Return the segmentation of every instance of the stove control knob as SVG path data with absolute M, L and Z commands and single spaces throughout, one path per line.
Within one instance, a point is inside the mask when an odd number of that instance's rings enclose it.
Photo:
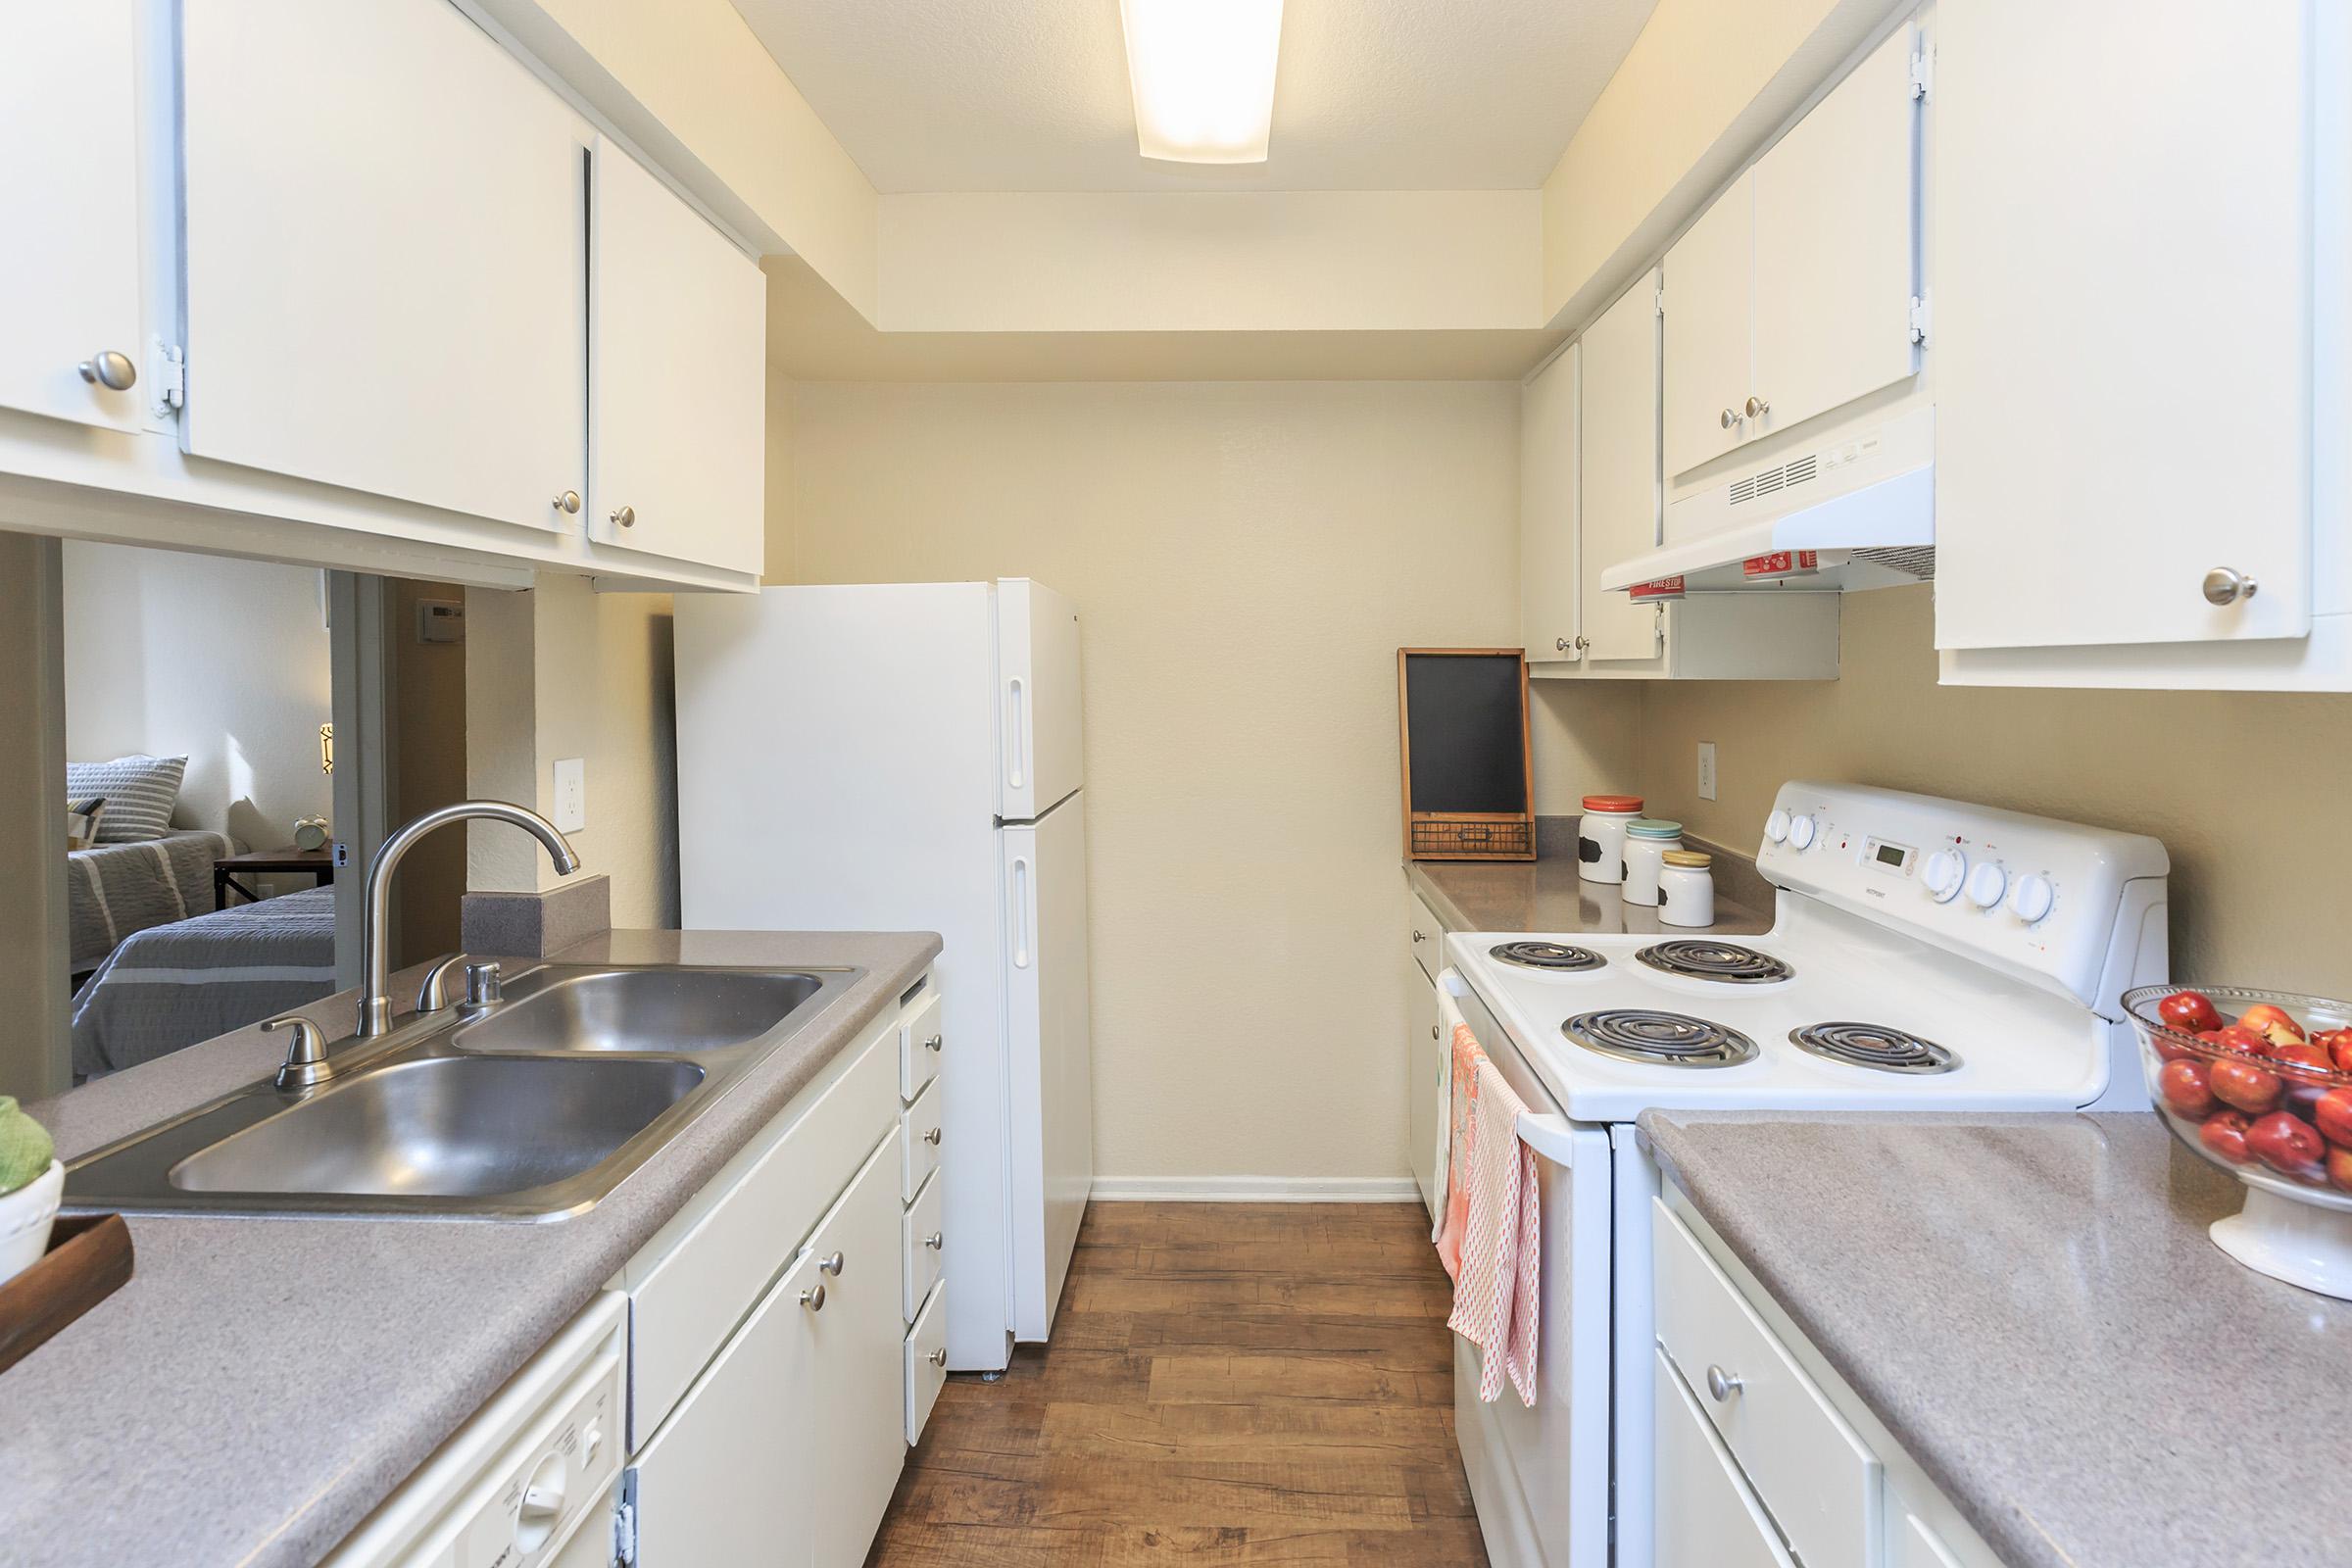
M 1769 816 L 1764 830 L 1768 840 L 1776 845 L 1787 840 L 1790 832 L 1791 820 L 1789 813 L 1784 809 L 1775 808 Z
M 1989 909 L 1999 905 L 2007 887 L 2007 875 L 1998 863 L 1986 862 L 1979 865 L 1969 873 L 1966 885 L 1966 893 L 1971 902 L 1982 908 Z
M 1968 875 L 1968 862 L 1965 854 L 1957 850 L 1942 850 L 1929 857 L 1923 869 L 1922 880 L 1926 890 L 1937 903 L 1948 903 L 1958 895 Z
M 1814 843 L 1817 836 L 1817 823 L 1810 814 L 1799 814 L 1790 819 L 1788 830 L 1788 842 L 1798 851 L 1808 850 Z
M 2047 878 L 2036 874 L 2020 876 L 2010 891 L 2009 906 L 2012 912 L 2029 925 L 2035 924 L 2048 916 L 2054 907 L 2055 898 L 2054 886 Z

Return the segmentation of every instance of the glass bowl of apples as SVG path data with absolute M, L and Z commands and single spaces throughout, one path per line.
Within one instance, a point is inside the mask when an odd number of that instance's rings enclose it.
M 2234 987 L 2138 987 L 2122 998 L 2139 1037 L 2144 1071 L 2157 1112 L 2184 1146 L 2237 1177 L 2250 1190 L 2243 1211 L 2213 1223 L 2211 1236 L 2228 1253 L 2257 1270 L 2337 1298 L 2352 1299 L 2352 1002 Z

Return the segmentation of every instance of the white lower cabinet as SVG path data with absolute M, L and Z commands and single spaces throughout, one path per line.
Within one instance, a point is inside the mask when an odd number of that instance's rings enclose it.
M 1790 1568 L 1792 1560 L 1730 1454 L 1662 1349 L 1655 1354 L 1657 1510 L 1654 1534 L 1656 1568 Z

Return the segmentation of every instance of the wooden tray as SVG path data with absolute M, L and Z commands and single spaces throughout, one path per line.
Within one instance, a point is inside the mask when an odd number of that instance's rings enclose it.
M 121 1214 L 61 1217 L 54 1224 L 48 1250 L 38 1262 L 0 1286 L 0 1372 L 4 1372 L 129 1280 L 133 1270 L 133 1250 L 129 1231 Z

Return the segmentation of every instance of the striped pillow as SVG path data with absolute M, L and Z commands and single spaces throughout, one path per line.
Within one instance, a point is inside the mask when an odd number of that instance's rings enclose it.
M 104 797 L 89 797 L 69 802 L 67 808 L 67 846 L 70 851 L 87 849 L 95 843 L 97 828 L 106 805 Z
M 135 755 L 101 763 L 68 763 L 66 792 L 71 799 L 103 796 L 107 805 L 96 829 L 98 843 L 130 843 L 157 839 L 168 833 L 187 762 L 186 757 L 163 758 Z

